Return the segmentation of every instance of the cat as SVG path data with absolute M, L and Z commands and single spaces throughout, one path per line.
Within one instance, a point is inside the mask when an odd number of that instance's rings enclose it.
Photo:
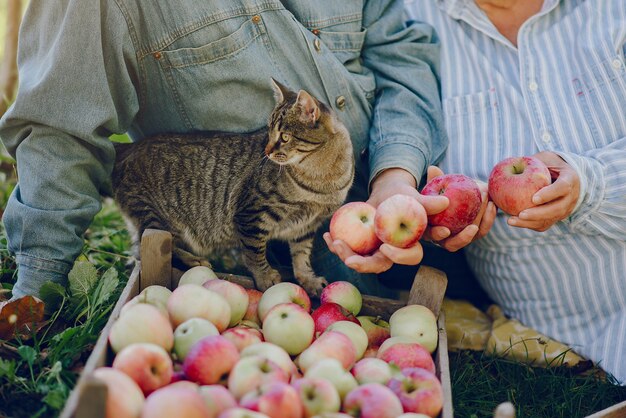
M 131 144 L 116 144 L 116 160 L 112 176 L 113 196 L 129 225 L 135 247 L 144 230 L 150 228 L 170 231 L 173 237 L 173 257 L 187 267 L 202 265 L 210 266 L 207 257 L 216 248 L 241 247 L 245 267 L 251 272 L 257 288 L 262 291 L 281 281 L 281 275 L 266 260 L 266 250 L 269 239 L 288 241 L 295 278 L 310 295 L 319 295 L 328 282 L 314 273 L 311 264 L 311 252 L 316 231 L 344 202 L 354 177 L 354 157 L 349 132 L 332 109 L 303 90 L 296 93 L 272 79 L 276 105 L 270 116 L 268 127 L 246 134 L 218 132 L 191 134 L 162 134 Z

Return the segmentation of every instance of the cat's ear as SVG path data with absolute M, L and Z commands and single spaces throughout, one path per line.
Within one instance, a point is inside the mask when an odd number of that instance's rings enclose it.
M 281 103 L 283 102 L 290 91 L 287 87 L 277 81 L 273 78 L 271 78 L 273 90 L 274 90 L 274 96 L 276 103 Z
M 314 98 L 310 94 L 303 90 L 300 90 L 298 93 L 296 103 L 300 107 L 301 111 L 300 119 L 304 124 L 314 125 L 319 120 L 320 116 L 320 110 L 319 106 Z

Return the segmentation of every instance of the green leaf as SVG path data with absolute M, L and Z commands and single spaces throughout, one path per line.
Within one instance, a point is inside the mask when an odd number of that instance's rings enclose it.
M 12 381 L 15 376 L 16 365 L 15 361 L 11 360 L 5 360 L 1 358 L 0 359 L 0 378 L 6 376 L 10 382 L 11 381 Z
M 81 299 L 86 299 L 97 280 L 97 271 L 94 265 L 87 261 L 77 260 L 68 275 L 70 290 L 72 295 Z
M 23 345 L 17 348 L 18 353 L 22 358 L 24 360 L 28 363 L 29 366 L 32 366 L 37 356 L 37 351 L 32 347 Z
M 105 272 L 99 280 L 94 290 L 92 298 L 94 309 L 106 302 L 112 293 L 116 288 L 119 282 L 117 269 L 111 267 Z
M 62 301 L 66 296 L 66 292 L 65 288 L 61 285 L 52 281 L 48 281 L 41 286 L 40 293 L 40 297 L 44 302 L 48 310 L 55 310 L 60 305 Z
M 47 393 L 47 395 L 43 398 L 43 402 L 50 406 L 52 408 L 56 410 L 60 410 L 64 405 L 67 396 L 67 392 L 61 388 L 56 388 Z

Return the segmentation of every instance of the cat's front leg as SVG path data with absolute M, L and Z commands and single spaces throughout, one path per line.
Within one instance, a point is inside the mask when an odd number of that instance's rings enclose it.
M 251 272 L 258 290 L 263 291 L 276 284 L 282 281 L 280 273 L 269 265 L 266 257 L 267 241 L 257 237 L 247 237 L 243 234 L 241 241 L 244 261 L 247 268 Z
M 212 268 L 212 266 L 208 259 L 195 255 L 181 248 L 174 242 L 174 247 L 172 251 L 173 258 L 181 263 L 185 266 L 189 268 L 199 266 L 203 266 L 207 267 Z
M 289 245 L 293 264 L 294 273 L 297 280 L 310 295 L 320 296 L 322 291 L 328 284 L 325 278 L 317 276 L 313 270 L 311 264 L 311 256 L 315 234 L 312 232 L 301 238 L 289 241 Z

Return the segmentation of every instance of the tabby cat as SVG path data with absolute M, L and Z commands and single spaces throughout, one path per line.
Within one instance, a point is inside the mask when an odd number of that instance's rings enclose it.
M 114 196 L 129 225 L 136 245 L 144 229 L 152 228 L 170 231 L 173 236 L 173 257 L 186 266 L 210 265 L 206 257 L 216 248 L 240 247 L 246 267 L 253 275 L 257 288 L 263 290 L 281 281 L 280 274 L 270 266 L 266 258 L 266 247 L 270 239 L 280 239 L 289 243 L 295 277 L 310 294 L 318 295 L 328 282 L 314 273 L 310 259 L 315 231 L 344 201 L 354 177 L 354 161 L 352 145 L 348 131 L 331 109 L 303 90 L 296 93 L 272 79 L 276 103 L 267 128 L 251 133 L 162 134 L 133 144 L 116 144 L 117 157 L 112 177 Z

